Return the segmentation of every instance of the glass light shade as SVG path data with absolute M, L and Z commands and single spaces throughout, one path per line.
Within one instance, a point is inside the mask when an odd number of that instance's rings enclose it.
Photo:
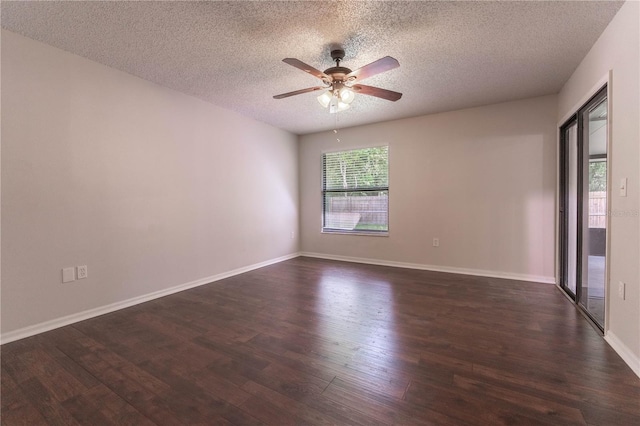
M 341 101 L 337 101 L 337 103 L 332 103 L 330 106 L 330 113 L 336 113 L 344 111 L 350 108 L 350 105 Z
M 355 96 L 354 91 L 346 87 L 345 87 L 341 89 L 340 94 L 340 98 L 343 103 L 349 104 L 354 100 Z
M 332 97 L 332 93 L 330 91 L 326 91 L 317 97 L 318 102 L 326 109 L 329 105 L 331 101 Z

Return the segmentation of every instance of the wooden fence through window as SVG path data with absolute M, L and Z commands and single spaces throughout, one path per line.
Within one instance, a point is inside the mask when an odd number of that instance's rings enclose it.
M 606 191 L 596 191 L 592 192 L 589 192 L 589 228 L 606 228 L 606 217 L 607 213 L 606 196 Z
M 356 196 L 348 195 L 346 196 L 339 196 L 327 197 L 328 207 L 326 211 L 336 213 L 360 213 L 360 224 L 383 225 L 388 223 L 388 195 L 368 196 Z

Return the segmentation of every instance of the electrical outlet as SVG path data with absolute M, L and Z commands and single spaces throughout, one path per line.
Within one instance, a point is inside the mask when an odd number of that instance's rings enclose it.
M 63 268 L 62 271 L 62 282 L 65 283 L 73 281 L 75 281 L 75 268 L 71 267 L 67 267 L 69 268 Z
M 295 235 L 293 230 L 292 232 L 291 230 L 290 237 L 292 239 L 294 239 L 294 235 Z
M 439 247 L 439 238 L 433 238 L 433 247 Z
M 625 300 L 625 283 L 620 281 L 619 284 L 618 289 L 618 293 L 619 297 L 623 300 Z
M 83 266 L 77 266 L 77 278 L 79 279 L 83 279 L 88 277 L 88 269 L 86 265 L 81 265 Z

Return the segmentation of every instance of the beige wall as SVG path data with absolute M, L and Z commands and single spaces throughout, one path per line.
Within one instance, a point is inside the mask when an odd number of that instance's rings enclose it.
M 107 305 L 293 253 L 298 251 L 297 137 L 292 134 L 7 31 L 2 31 L 2 334 L 82 311 Z M 88 265 L 89 279 L 61 284 L 61 267 Z
M 341 130 L 338 143 L 332 131 L 302 136 L 300 146 L 301 248 L 303 252 L 408 263 L 443 269 L 554 282 L 554 209 L 556 185 L 556 95 L 388 122 Z M 384 144 L 390 146 L 390 231 L 388 237 L 321 234 L 321 152 Z M 433 237 L 440 238 L 440 248 L 432 247 Z
M 611 129 L 610 173 L 612 178 L 610 244 L 610 283 L 608 297 L 608 334 L 613 344 L 622 343 L 616 349 L 629 352 L 625 358 L 640 376 L 640 231 L 638 213 L 640 206 L 640 71 L 639 63 L 640 43 L 639 23 L 640 19 L 640 3 L 628 0 L 622 7 L 563 88 L 559 95 L 558 121 L 563 120 L 577 109 L 584 100 L 591 95 L 598 82 L 612 70 L 612 77 L 610 105 L 612 110 L 610 119 Z M 621 197 L 617 191 L 619 180 L 624 177 L 628 178 L 628 197 Z M 619 299 L 617 291 L 619 281 L 627 283 L 626 300 Z

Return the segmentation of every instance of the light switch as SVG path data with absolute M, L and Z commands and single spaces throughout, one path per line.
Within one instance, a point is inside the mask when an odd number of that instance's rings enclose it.
M 619 283 L 618 289 L 618 293 L 619 297 L 623 300 L 625 300 L 625 283 L 621 281 Z
M 68 268 L 63 268 L 62 271 L 62 282 L 64 283 L 68 282 L 75 281 L 75 269 L 74 267 L 70 267 Z
M 620 196 L 625 197 L 627 196 L 627 178 L 622 178 L 620 181 L 619 192 Z

